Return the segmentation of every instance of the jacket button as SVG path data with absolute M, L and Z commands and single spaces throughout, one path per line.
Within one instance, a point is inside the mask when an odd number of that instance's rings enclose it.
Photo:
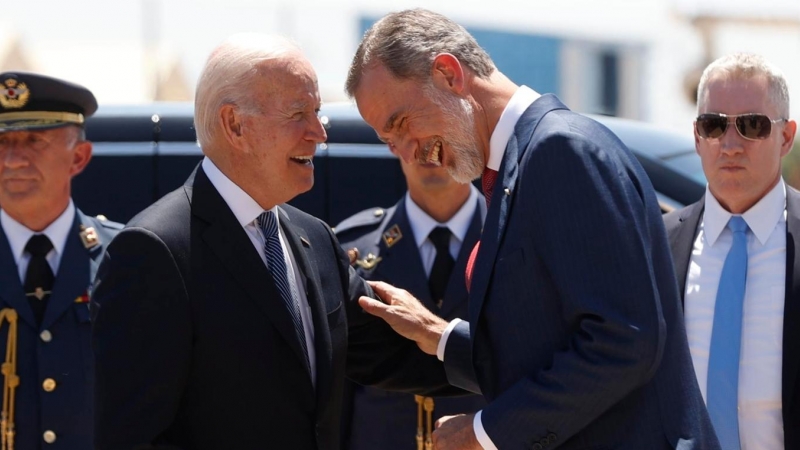
M 533 450 L 542 450 L 543 448 L 541 444 L 539 443 L 535 443 L 532 447 Z
M 43 433 L 43 439 L 46 443 L 51 444 L 55 442 L 57 437 L 55 433 L 50 430 L 48 430 Z
M 40 333 L 40 339 L 44 342 L 50 342 L 52 339 L 52 335 L 50 331 L 46 330 L 45 330 Z
M 547 438 L 551 444 L 556 442 L 557 440 L 557 436 L 556 434 L 551 432 L 547 436 Z
M 46 392 L 50 392 L 54 391 L 56 387 L 56 383 L 54 379 L 50 378 L 47 378 L 43 381 L 42 386 L 44 391 Z

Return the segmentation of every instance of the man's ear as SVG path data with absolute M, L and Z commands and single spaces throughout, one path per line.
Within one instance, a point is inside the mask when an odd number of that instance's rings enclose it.
M 434 59 L 432 66 L 432 81 L 435 87 L 460 95 L 465 88 L 465 75 L 464 70 L 458 59 L 454 55 L 447 53 L 440 53 Z
M 793 120 L 788 120 L 784 125 L 782 132 L 782 138 L 783 140 L 781 148 L 781 157 L 785 156 L 792 150 L 797 129 L 797 123 Z
M 236 148 L 240 148 L 243 143 L 243 129 L 242 116 L 234 104 L 224 104 L 219 110 L 218 120 L 219 122 L 222 136 L 224 136 L 228 143 Z
M 88 141 L 78 141 L 72 149 L 73 157 L 72 163 L 70 169 L 70 175 L 74 177 L 83 171 L 91 159 L 92 155 L 92 143 Z

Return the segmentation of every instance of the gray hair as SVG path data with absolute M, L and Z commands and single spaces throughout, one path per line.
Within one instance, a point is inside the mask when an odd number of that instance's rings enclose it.
M 790 110 L 790 102 L 788 86 L 784 74 L 776 67 L 760 55 L 748 53 L 736 53 L 719 58 L 711 63 L 704 71 L 700 80 L 697 93 L 697 108 L 699 113 L 704 105 L 707 94 L 708 84 L 714 79 L 741 80 L 764 76 L 768 82 L 770 99 L 773 105 L 777 107 L 781 118 L 788 119 Z
M 259 113 L 258 106 L 252 99 L 252 83 L 259 72 L 258 65 L 264 61 L 277 58 L 285 54 L 300 51 L 299 46 L 287 38 L 254 33 L 244 33 L 232 36 L 214 50 L 209 57 L 201 73 L 196 88 L 194 121 L 198 143 L 202 147 L 213 142 L 217 128 L 216 120 L 219 109 L 225 104 L 233 104 L 246 113 Z
M 353 97 L 360 83 L 364 70 L 377 64 L 384 65 L 393 76 L 402 79 L 428 80 L 431 75 L 431 65 L 436 55 L 443 53 L 451 53 L 465 66 L 481 78 L 487 78 L 495 69 L 494 63 L 487 53 L 465 29 L 445 16 L 423 9 L 412 9 L 388 14 L 373 25 L 365 34 L 357 50 L 349 69 L 345 90 L 349 97 Z

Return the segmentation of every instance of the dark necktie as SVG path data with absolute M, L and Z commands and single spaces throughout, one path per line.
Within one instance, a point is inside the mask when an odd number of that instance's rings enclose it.
M 454 266 L 455 262 L 451 255 L 449 250 L 451 238 L 451 233 L 449 228 L 440 226 L 433 229 L 429 235 L 429 238 L 433 244 L 436 250 L 436 255 L 430 273 L 428 282 L 432 298 L 437 307 L 441 308 L 448 282 Z
M 32 256 L 28 264 L 24 284 L 24 290 L 29 301 L 31 308 L 38 323 L 41 324 L 49 297 L 54 283 L 54 275 L 50 266 L 45 256 L 53 249 L 53 245 L 47 236 L 42 234 L 38 234 L 31 237 L 25 247 L 25 251 Z
M 723 449 L 738 450 L 740 446 L 738 415 L 738 393 L 743 307 L 746 284 L 748 258 L 747 253 L 747 235 L 748 225 L 741 216 L 732 216 L 727 226 L 732 230 L 733 242 L 722 268 L 715 305 L 707 380 L 707 404 L 710 417 Z
M 280 294 L 291 316 L 294 327 L 308 364 L 308 349 L 300 311 L 299 294 L 295 285 L 289 281 L 289 276 L 295 276 L 287 272 L 283 251 L 279 235 L 277 220 L 272 211 L 265 211 L 256 220 L 262 232 L 265 240 L 264 250 L 267 261 L 267 267 Z
M 485 169 L 482 176 L 482 184 L 483 192 L 487 206 L 487 210 L 490 205 L 491 200 L 494 187 L 498 174 L 498 172 L 492 169 L 486 168 Z M 467 265 L 465 276 L 467 291 L 469 292 L 471 286 L 473 270 L 475 261 L 480 245 L 480 241 L 478 241 L 470 254 Z

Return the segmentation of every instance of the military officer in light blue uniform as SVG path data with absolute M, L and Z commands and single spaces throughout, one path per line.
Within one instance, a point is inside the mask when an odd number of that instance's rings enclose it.
M 0 73 L 0 308 L 3 321 L 0 331 L 0 361 L 6 361 L 3 372 L 10 384 L 3 394 L 7 402 L 13 397 L 2 413 L 10 419 L 0 422 L 4 448 L 22 450 L 50 449 L 85 450 L 92 448 L 93 359 L 90 344 L 91 325 L 88 304 L 88 291 L 105 246 L 121 228 L 120 224 L 84 215 L 72 202 L 70 180 L 83 170 L 91 159 L 92 145 L 85 139 L 84 120 L 98 109 L 94 95 L 82 86 L 38 74 L 19 72 Z
M 467 294 L 464 276 L 469 256 L 479 237 L 486 212 L 485 200 L 475 187 L 455 182 L 443 167 L 432 165 L 408 164 L 400 160 L 408 188 L 407 194 L 392 208 L 371 208 L 356 214 L 337 225 L 335 231 L 342 247 L 350 253 L 358 273 L 365 279 L 384 281 L 411 292 L 431 310 L 448 320 L 468 317 Z M 378 449 L 385 450 L 409 450 L 421 448 L 430 437 L 429 416 L 432 423 L 441 416 L 476 412 L 485 405 L 481 396 L 473 395 L 451 398 L 427 398 L 350 384 L 345 394 L 343 421 L 343 449 L 354 450 Z

